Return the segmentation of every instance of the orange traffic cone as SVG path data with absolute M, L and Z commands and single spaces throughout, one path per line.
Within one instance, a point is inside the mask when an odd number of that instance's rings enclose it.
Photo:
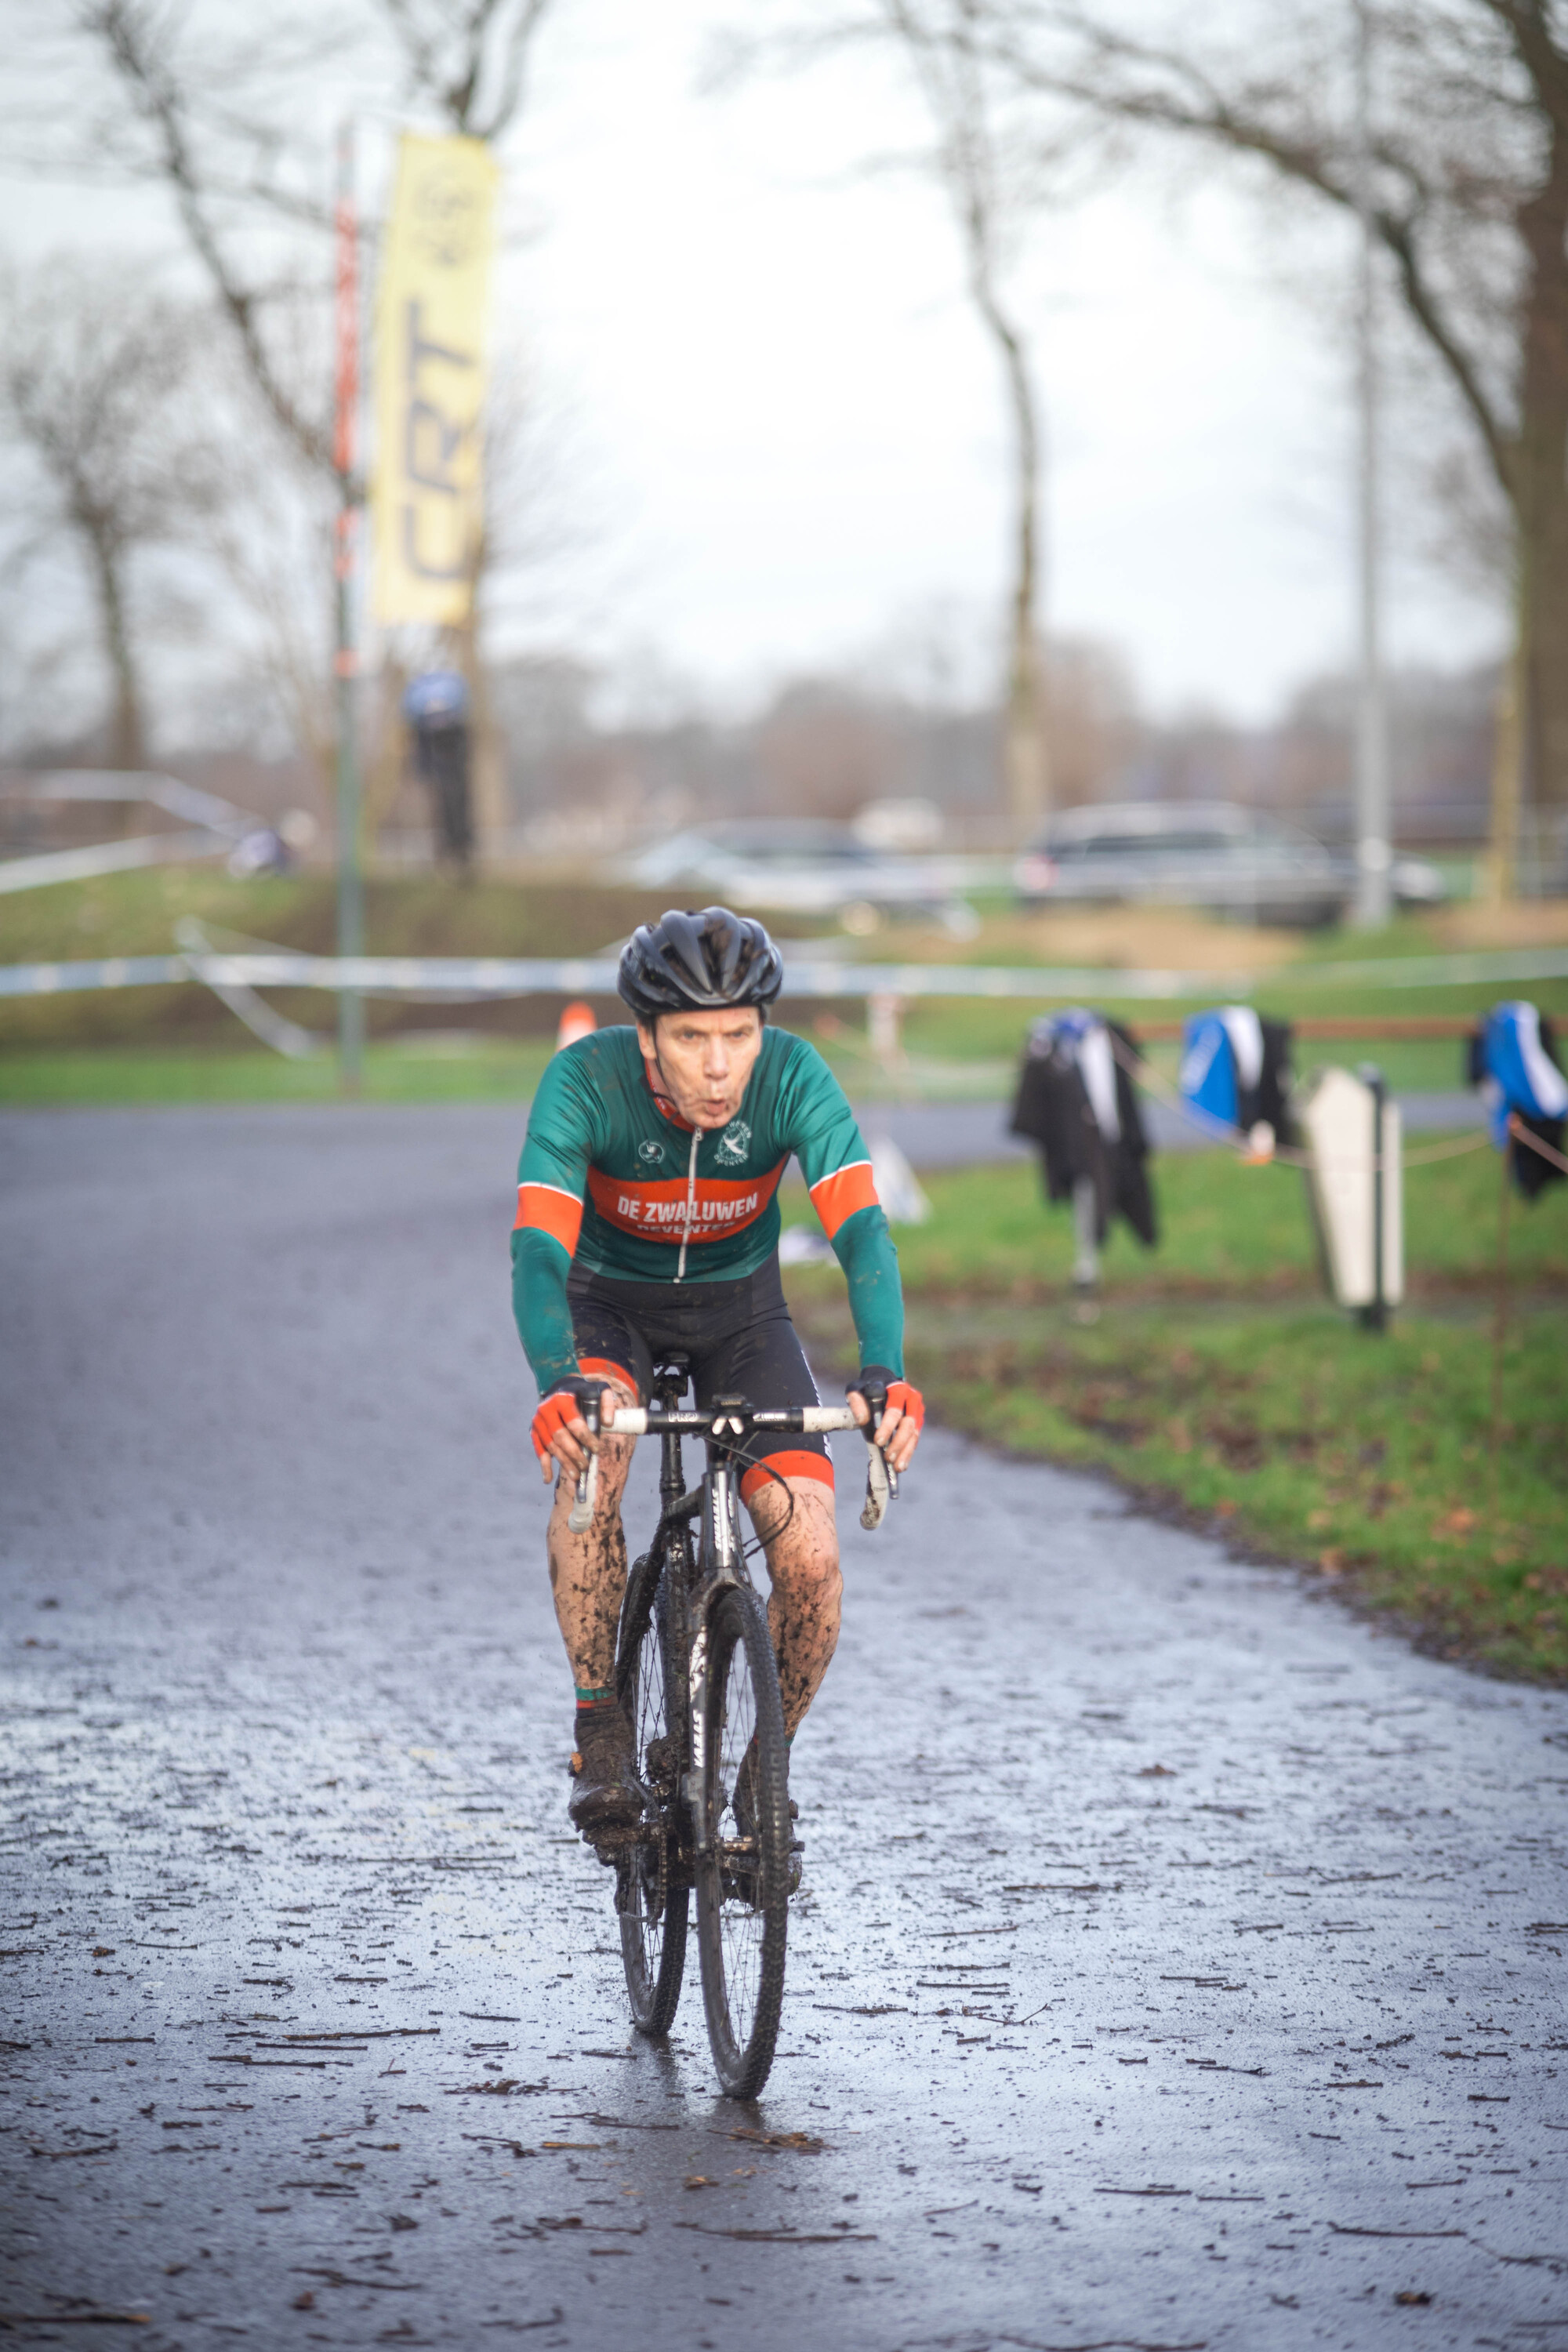
M 576 1001 L 566 1004 L 562 1013 L 557 1034 L 556 1051 L 561 1050 L 595 1033 L 597 1025 L 594 1011 L 586 1002 Z

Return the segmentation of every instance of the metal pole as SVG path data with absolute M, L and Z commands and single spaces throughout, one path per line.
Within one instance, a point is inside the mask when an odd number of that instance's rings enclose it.
M 1371 1303 L 1362 1310 L 1361 1319 L 1364 1328 L 1380 1333 L 1387 1328 L 1384 1252 L 1384 1210 L 1385 1190 L 1384 1152 L 1385 1128 L 1384 1112 L 1386 1088 L 1383 1072 L 1376 1066 L 1363 1065 L 1360 1075 L 1371 1089 L 1373 1099 L 1373 1198 L 1372 1202 L 1373 1294 Z
M 336 604 L 335 685 L 337 733 L 337 952 L 340 958 L 356 958 L 364 950 L 360 835 L 360 782 L 357 736 L 357 668 L 355 573 L 359 488 L 356 472 L 359 383 L 359 319 L 356 220 L 354 207 L 354 142 L 352 123 L 341 126 L 337 142 L 335 413 L 333 458 L 339 494 L 335 550 Z M 339 1085 L 343 1095 L 357 1095 L 363 1083 L 363 1001 L 359 990 L 344 987 L 339 995 Z
M 1382 661 L 1382 566 L 1380 428 L 1373 165 L 1371 123 L 1371 33 L 1367 0 L 1355 0 L 1355 183 L 1359 240 L 1357 321 L 1359 614 L 1360 688 L 1355 757 L 1357 857 L 1356 924 L 1363 929 L 1386 923 L 1390 910 L 1390 800 L 1387 721 Z

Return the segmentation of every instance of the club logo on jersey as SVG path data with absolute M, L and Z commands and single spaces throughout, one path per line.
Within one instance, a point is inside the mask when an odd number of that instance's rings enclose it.
M 748 1158 L 752 1138 L 752 1130 L 744 1120 L 736 1119 L 726 1129 L 718 1145 L 716 1158 L 721 1165 L 741 1165 Z
M 648 1167 L 658 1166 L 663 1162 L 665 1156 L 665 1146 L 657 1139 L 648 1139 L 640 1142 L 637 1148 L 637 1155 L 640 1161 Z

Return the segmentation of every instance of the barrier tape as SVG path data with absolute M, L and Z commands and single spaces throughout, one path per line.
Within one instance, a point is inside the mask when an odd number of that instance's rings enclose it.
M 1251 1150 L 1249 1133 L 1188 1102 L 1153 1066 L 1136 1055 L 1129 1053 L 1112 1034 L 1110 1039 L 1114 1057 L 1130 1076 L 1210 1139 L 1233 1150 L 1244 1165 L 1285 1165 L 1337 1173 L 1379 1171 L 1397 1166 L 1404 1168 L 1432 1164 L 1483 1148 L 1489 1139 L 1485 1132 L 1412 1151 L 1401 1150 L 1396 1160 L 1378 1153 L 1352 1160 L 1321 1161 L 1317 1156 L 1278 1142 L 1265 1154 Z M 1525 1131 L 1521 1136 L 1550 1157 L 1557 1156 Z M 1558 1162 L 1568 1171 L 1568 1160 Z
M 1299 989 L 1323 986 L 1417 987 L 1568 978 L 1568 950 L 1279 967 L 1268 973 L 871 964 L 792 960 L 785 980 L 785 997 L 837 998 L 874 996 L 1045 1000 L 1101 997 L 1115 1001 L 1246 997 L 1268 985 Z M 333 958 L 280 950 L 264 953 L 153 956 L 0 966 L 0 998 L 203 981 L 209 985 L 312 988 L 396 995 L 416 992 L 479 999 L 541 994 L 615 995 L 618 964 L 610 959 Z

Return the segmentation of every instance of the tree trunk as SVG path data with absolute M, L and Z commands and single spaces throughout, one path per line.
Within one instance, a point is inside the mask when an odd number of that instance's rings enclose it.
M 1521 691 L 1526 667 L 1522 606 L 1516 598 L 1515 640 L 1501 671 L 1496 704 L 1488 851 L 1482 864 L 1482 897 L 1490 904 L 1503 903 L 1516 895 L 1522 760 Z
M 1539 824 L 1568 811 L 1568 131 L 1559 127 L 1554 137 L 1549 171 L 1542 185 L 1516 216 L 1529 258 L 1529 276 L 1524 296 L 1519 433 L 1510 455 L 1510 492 L 1517 525 L 1521 669 L 1518 721 L 1523 802 Z M 1518 887 L 1517 858 L 1505 887 Z
M 1037 522 L 1040 437 L 1035 393 L 1021 340 L 997 304 L 984 269 L 975 270 L 976 302 L 1002 355 L 1014 416 L 1016 467 L 1015 559 L 1003 762 L 1008 810 L 1021 839 L 1033 833 L 1047 812 L 1050 800 L 1049 758 L 1046 732 L 1046 698 L 1037 618 L 1038 593 Z
M 145 767 L 145 744 L 142 689 L 138 666 L 130 637 L 121 575 L 121 553 L 107 532 L 86 521 L 94 585 L 99 606 L 103 646 L 113 677 L 113 699 L 110 728 L 108 764 L 113 769 L 136 772 Z

